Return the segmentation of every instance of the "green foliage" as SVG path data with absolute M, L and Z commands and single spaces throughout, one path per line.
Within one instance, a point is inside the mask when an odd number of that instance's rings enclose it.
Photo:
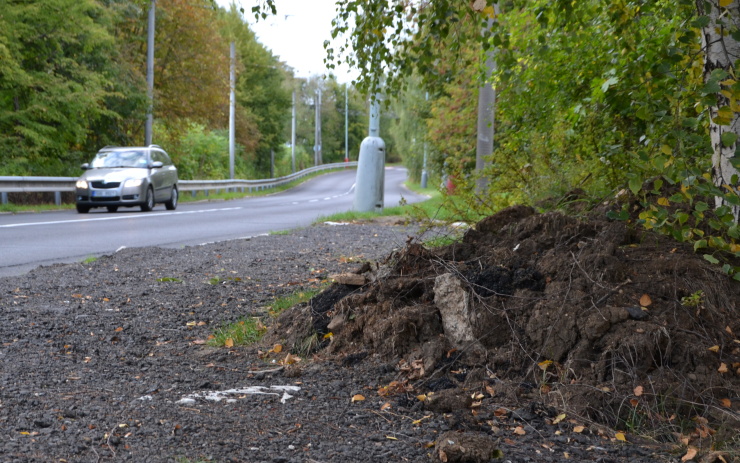
M 226 324 L 215 331 L 208 341 L 208 345 L 216 347 L 224 347 L 245 346 L 250 345 L 260 340 L 266 331 L 265 325 L 257 318 L 243 318 L 235 322 Z
M 322 291 L 325 287 L 317 288 L 301 290 L 285 296 L 277 298 L 269 305 L 269 314 L 274 317 L 278 316 L 282 312 L 296 305 L 307 302 L 312 298 Z

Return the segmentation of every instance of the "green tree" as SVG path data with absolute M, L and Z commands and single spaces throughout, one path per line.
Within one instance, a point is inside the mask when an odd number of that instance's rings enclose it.
M 113 87 L 110 63 L 107 58 L 114 46 L 113 38 L 108 31 L 110 20 L 107 11 L 96 2 L 89 0 L 53 0 L 34 2 L 3 0 L 0 4 L 0 112 L 0 149 L 3 153 L 0 163 L 0 169 L 6 174 L 42 174 L 53 175 L 69 171 L 69 166 L 78 164 L 81 159 L 79 148 L 85 141 L 92 124 L 108 113 L 105 102 Z

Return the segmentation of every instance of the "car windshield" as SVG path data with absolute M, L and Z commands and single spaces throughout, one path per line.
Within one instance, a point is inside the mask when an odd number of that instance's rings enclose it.
M 141 150 L 130 150 L 128 151 L 107 151 L 98 153 L 91 163 L 91 168 L 105 168 L 128 167 L 147 167 L 147 160 L 146 153 Z

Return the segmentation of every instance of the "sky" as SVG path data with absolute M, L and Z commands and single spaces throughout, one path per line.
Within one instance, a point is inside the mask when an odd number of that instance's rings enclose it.
M 335 0 L 275 0 L 278 15 L 256 22 L 251 11 L 252 6 L 256 5 L 256 0 L 216 0 L 219 5 L 227 9 L 232 2 L 245 10 L 244 17 L 260 42 L 282 61 L 294 69 L 296 76 L 304 78 L 314 75 L 324 75 L 328 73 L 323 61 L 326 56 L 323 46 L 324 40 L 331 40 L 331 22 L 335 15 Z M 348 83 L 358 76 L 344 65 L 332 71 L 340 83 Z M 334 45 L 335 51 L 339 49 L 340 42 L 336 41 Z

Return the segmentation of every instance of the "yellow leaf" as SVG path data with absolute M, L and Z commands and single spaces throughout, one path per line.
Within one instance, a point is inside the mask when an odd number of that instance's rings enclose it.
M 717 345 L 711 347 L 707 350 L 714 352 L 714 353 L 718 353 L 720 349 L 721 348 Z
M 635 396 L 640 397 L 643 393 L 643 387 L 638 385 L 638 386 L 634 388 L 634 392 L 633 390 Z
M 585 426 L 578 425 L 580 426 L 574 426 L 573 431 L 576 433 L 581 433 L 585 430 Z
M 652 301 L 649 295 L 644 293 L 640 299 L 640 305 L 644 307 L 647 307 L 651 305 L 652 303 Z
M 196 326 L 196 322 L 195 321 L 191 321 L 186 323 L 186 326 Z
M 557 424 L 566 418 L 566 414 L 560 414 L 553 420 L 553 424 Z
M 732 404 L 731 400 L 727 398 L 723 398 L 725 399 L 721 399 L 720 403 L 726 408 L 731 408 Z
M 282 351 L 282 345 L 280 344 L 275 344 L 272 350 L 273 350 L 274 353 L 281 353 Z
M 554 362 L 551 360 L 546 360 L 538 363 L 539 368 L 543 370 L 547 370 L 547 368 Z
M 224 345 L 229 348 L 234 346 L 234 341 L 232 338 L 228 338 L 224 341 Z
M 391 436 L 384 436 L 388 439 L 393 440 L 399 440 L 395 437 Z
M 623 433 L 620 432 L 615 434 L 615 438 L 620 441 L 625 442 L 627 441 L 626 437 L 624 433 Z
M 721 363 L 720 367 L 718 368 L 718 372 L 722 373 L 726 373 L 728 372 L 728 368 L 726 364 L 725 363 Z
M 19 433 L 22 435 L 30 435 L 30 432 L 22 431 Z
M 672 154 L 672 149 L 669 145 L 665 145 L 665 144 L 661 146 L 661 152 L 668 155 Z
M 366 400 L 364 396 L 360 394 L 357 394 L 352 397 L 352 402 L 362 401 Z
M 428 398 L 427 397 L 425 394 L 420 394 L 422 395 L 417 395 L 416 397 L 418 400 L 423 402 L 424 401 Z
M 694 447 L 690 447 L 685 455 L 682 457 L 681 461 L 685 462 L 691 460 L 697 455 L 697 451 Z
M 657 203 L 661 206 L 669 206 L 670 204 L 669 200 L 667 199 L 668 198 L 662 197 L 658 199 Z
M 325 339 L 331 339 L 333 337 L 333 333 L 331 332 L 326 333 L 323 337 Z
M 725 7 L 729 6 L 732 2 L 734 0 L 720 0 L 719 3 L 720 7 Z

